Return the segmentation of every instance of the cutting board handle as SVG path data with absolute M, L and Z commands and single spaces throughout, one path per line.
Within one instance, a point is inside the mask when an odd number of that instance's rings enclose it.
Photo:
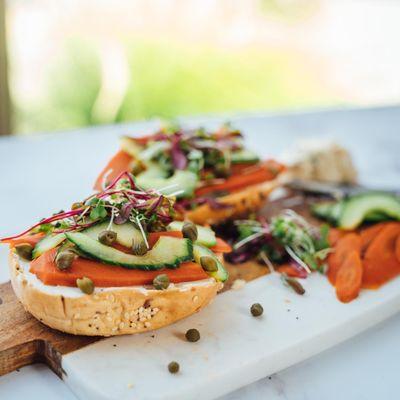
M 26 312 L 14 293 L 10 282 L 0 284 L 0 376 L 6 374 L 24 366 L 39 362 L 47 364 L 60 378 L 65 374 L 62 368 L 62 356 L 66 354 L 81 348 L 100 339 L 96 337 L 75 336 L 56 331 L 44 325 Z

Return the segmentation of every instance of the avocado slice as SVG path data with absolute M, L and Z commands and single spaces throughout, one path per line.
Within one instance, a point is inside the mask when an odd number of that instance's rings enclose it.
M 120 140 L 120 148 L 134 158 L 146 162 L 150 161 L 159 155 L 166 150 L 167 150 L 170 145 L 168 142 L 160 141 L 152 142 L 147 146 L 143 146 L 138 144 L 133 140 L 127 136 L 123 136 Z
M 323 219 L 335 225 L 337 225 L 339 217 L 341 213 L 343 205 L 343 201 L 333 202 L 323 202 L 315 204 L 311 207 L 311 211 L 313 215 L 321 219 Z
M 248 163 L 250 164 L 255 163 L 259 161 L 259 157 L 256 153 L 252 151 L 247 149 L 245 149 L 241 150 L 235 151 L 231 153 L 231 160 L 232 164 L 239 164 L 243 163 L 244 164 Z
M 380 215 L 384 214 L 393 219 L 400 220 L 400 203 L 399 198 L 390 194 L 375 192 L 371 192 L 354 196 L 344 201 L 340 215 L 338 219 L 338 225 L 340 228 L 349 230 L 354 229 L 360 225 L 368 216 L 380 214 Z
M 176 196 L 179 198 L 192 196 L 197 185 L 198 180 L 198 176 L 194 173 L 190 171 L 178 170 L 172 176 L 168 178 L 158 177 L 155 176 L 153 177 L 146 175 L 146 172 L 138 175 L 136 179 L 136 183 L 145 190 L 149 190 L 154 189 L 159 190 L 165 195 L 169 195 L 179 191 L 184 191 Z

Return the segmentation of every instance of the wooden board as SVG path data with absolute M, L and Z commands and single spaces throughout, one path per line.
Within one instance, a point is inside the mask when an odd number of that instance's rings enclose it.
M 9 282 L 0 285 L 0 376 L 24 366 L 37 362 L 45 362 L 58 376 L 62 377 L 61 357 L 65 354 L 83 347 L 100 339 L 88 337 L 68 335 L 54 330 L 44 325 L 25 311 L 23 307 L 16 297 Z

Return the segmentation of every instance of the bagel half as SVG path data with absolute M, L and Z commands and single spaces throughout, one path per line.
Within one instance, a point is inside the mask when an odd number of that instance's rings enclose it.
M 250 186 L 234 193 L 217 198 L 218 202 L 229 206 L 230 207 L 216 209 L 212 208 L 207 204 L 204 204 L 184 214 L 186 218 L 197 224 L 213 224 L 224 221 L 229 218 L 237 217 L 247 213 L 256 211 L 263 206 L 270 193 L 277 188 L 281 186 L 285 178 L 283 175 L 273 180 Z
M 83 294 L 78 288 L 59 286 L 44 285 L 35 275 L 29 272 L 29 263 L 24 261 L 11 249 L 9 255 L 9 261 L 11 281 L 15 294 L 26 310 L 43 323 L 55 329 L 71 334 L 93 336 L 109 336 L 138 333 L 157 329 L 173 323 L 198 311 L 211 302 L 223 285 L 211 278 L 205 280 L 176 284 L 171 284 L 167 290 L 156 290 L 151 287 L 139 286 L 115 288 L 96 288 L 94 293 L 90 295 Z

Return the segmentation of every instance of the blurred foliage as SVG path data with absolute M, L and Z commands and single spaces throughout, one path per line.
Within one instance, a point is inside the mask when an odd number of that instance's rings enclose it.
M 102 85 L 101 60 L 94 46 L 77 39 L 69 42 L 55 65 L 51 65 L 43 101 L 18 110 L 16 131 L 21 132 L 59 130 L 107 122 L 111 123 L 156 117 L 171 118 L 181 115 L 191 115 L 203 113 L 247 111 L 327 104 L 334 101 L 327 90 L 317 78 L 315 73 L 307 63 L 307 58 L 292 52 L 261 48 L 245 48 L 233 51 L 218 51 L 212 48 L 203 48 L 174 45 L 170 43 L 138 42 L 126 45 L 126 60 L 130 74 L 130 81 L 115 118 L 109 121 L 100 120 L 92 110 Z
M 75 127 L 92 125 L 97 123 L 92 116 L 92 108 L 99 92 L 101 85 L 100 60 L 94 47 L 83 41 L 76 39 L 67 43 L 61 56 L 54 65 L 50 65 L 47 83 L 42 98 L 36 103 L 23 107 L 16 105 L 16 132 L 23 132 L 61 130 Z
M 315 13 L 320 6 L 321 0 L 258 0 L 259 2 L 260 10 L 269 16 L 276 16 L 286 20 L 290 20 L 298 22 L 304 19 L 308 18 Z

